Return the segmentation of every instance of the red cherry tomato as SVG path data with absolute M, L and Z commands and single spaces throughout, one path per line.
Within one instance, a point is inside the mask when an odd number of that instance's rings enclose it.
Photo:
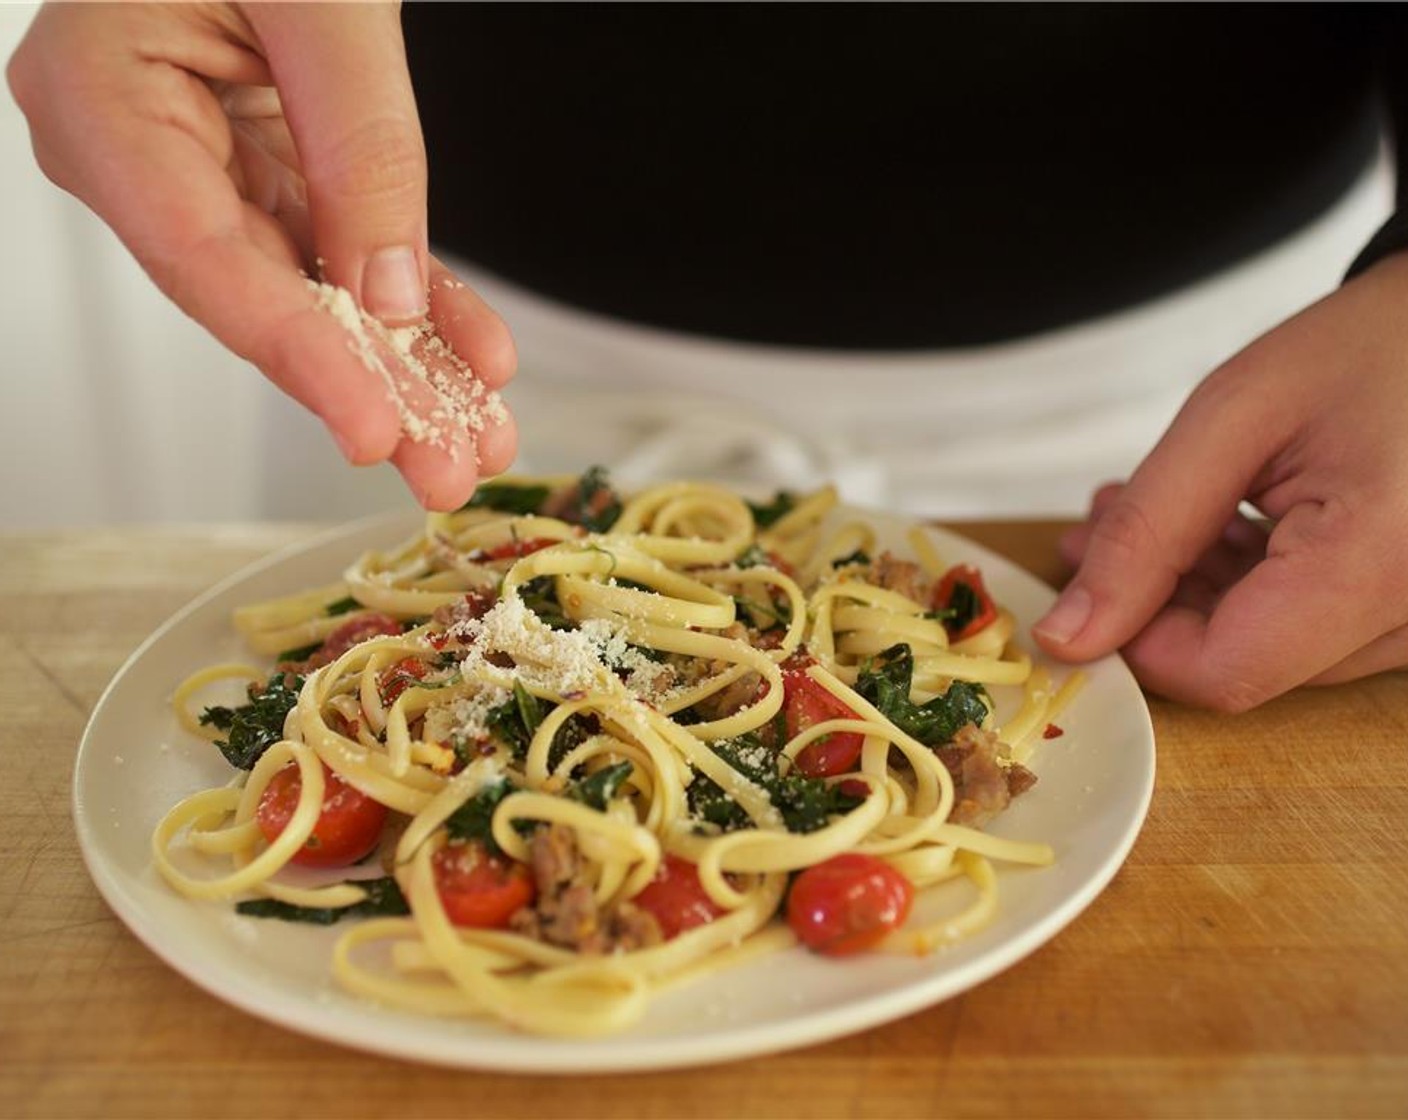
M 792 883 L 787 902 L 787 922 L 800 941 L 810 949 L 828 955 L 845 955 L 868 949 L 905 922 L 913 902 L 914 886 L 904 875 L 880 858 L 856 853 L 843 853 L 804 870 Z
M 837 719 L 857 719 L 857 715 L 807 674 L 806 669 L 815 662 L 810 658 L 793 656 L 783 666 L 784 699 L 783 708 L 789 740 L 806 729 L 820 722 Z M 855 770 L 860 757 L 864 739 L 859 732 L 837 732 L 809 743 L 794 759 L 794 764 L 799 772 L 809 777 L 829 777 Z
M 501 854 L 491 852 L 480 841 L 452 841 L 436 851 L 432 859 L 435 882 L 440 899 L 452 924 L 463 927 L 490 929 L 506 927 L 515 911 L 534 902 L 537 893 L 535 881 L 530 867 Z
M 666 854 L 655 877 L 632 900 L 637 906 L 653 915 L 667 941 L 685 931 L 715 920 L 725 912 L 706 893 L 698 875 L 696 865 L 675 855 Z
M 960 641 L 976 634 L 997 619 L 998 613 L 994 600 L 986 590 L 980 570 L 968 565 L 956 565 L 944 575 L 933 593 L 932 606 L 938 610 L 956 610 L 958 616 L 944 620 L 944 627 L 951 641 Z
M 511 540 L 483 551 L 480 559 L 487 561 L 494 561 L 513 558 L 521 558 L 560 542 L 551 538 L 535 538 L 526 540 Z
M 355 863 L 371 852 L 379 842 L 387 814 L 386 806 L 358 790 L 324 765 L 325 788 L 321 813 L 306 843 L 292 858 L 291 863 L 312 867 L 342 867 Z M 257 823 L 266 840 L 272 842 L 281 835 L 297 808 L 301 793 L 301 777 L 297 764 L 291 763 L 275 774 L 262 794 L 256 812 Z
M 796 568 L 775 551 L 768 551 L 766 554 L 769 564 L 774 568 L 790 578 L 797 579 L 797 573 Z
M 402 624 L 391 616 L 378 612 L 369 612 L 351 618 L 330 633 L 313 658 L 320 664 L 329 664 L 355 646 L 374 637 L 398 635 L 403 632 Z
M 383 671 L 378 678 L 378 691 L 383 705 L 390 706 L 406 690 L 427 674 L 430 668 L 425 662 L 413 657 L 408 657 L 398 661 Z

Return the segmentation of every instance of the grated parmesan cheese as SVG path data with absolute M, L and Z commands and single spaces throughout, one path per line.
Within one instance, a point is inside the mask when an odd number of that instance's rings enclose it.
M 399 417 L 403 435 L 414 442 L 436 446 L 456 458 L 460 449 L 454 436 L 466 432 L 477 433 L 507 420 L 507 411 L 498 393 L 485 387 L 459 355 L 426 323 L 390 328 L 359 307 L 348 289 L 309 279 L 308 284 L 315 295 L 317 308 L 329 313 L 349 335 L 349 347 L 367 368 L 381 377 Z M 423 414 L 411 405 L 411 395 L 430 395 L 430 406 Z
M 469 647 L 461 663 L 466 673 L 471 675 L 494 654 L 507 654 L 515 664 L 511 669 L 491 662 L 493 671 L 563 698 L 624 685 L 628 692 L 648 702 L 660 703 L 673 683 L 671 670 L 630 645 L 619 628 L 608 619 L 584 619 L 576 629 L 555 630 L 543 623 L 521 599 L 511 596 L 500 600 L 481 617 L 463 620 L 450 627 L 451 636 Z M 615 676 L 617 670 L 624 673 L 623 683 Z
M 555 630 L 547 626 L 515 595 L 500 600 L 480 618 L 463 620 L 452 627 L 452 634 L 470 646 L 461 664 L 471 674 L 492 653 L 505 653 L 513 659 L 515 667 L 509 671 L 490 663 L 490 672 L 507 673 L 523 683 L 563 697 L 608 687 L 607 673 L 587 635 L 580 630 Z
M 487 685 L 473 695 L 457 697 L 451 704 L 431 708 L 426 715 L 426 736 L 438 742 L 453 742 L 458 739 L 474 741 L 488 737 L 487 717 L 489 712 L 511 699 L 511 693 L 497 686 Z

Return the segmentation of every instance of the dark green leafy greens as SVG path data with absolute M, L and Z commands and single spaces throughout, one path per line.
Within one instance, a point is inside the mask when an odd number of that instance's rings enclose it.
M 482 508 L 505 513 L 520 515 L 538 514 L 551 493 L 546 485 L 520 485 L 504 482 L 488 482 L 480 485 L 474 494 L 462 509 Z
M 946 630 L 951 634 L 959 633 L 970 623 L 983 612 L 985 605 L 981 596 L 973 586 L 961 580 L 954 580 L 948 601 L 945 606 L 926 612 L 926 616 L 943 622 Z
M 745 735 L 711 744 L 713 751 L 746 777 L 767 791 L 773 804 L 779 811 L 788 830 L 795 833 L 808 833 L 824 827 L 832 816 L 847 813 L 861 803 L 861 799 L 843 791 L 841 784 L 829 784 L 823 779 L 806 777 L 794 770 L 783 776 L 779 773 L 777 752 L 766 745 L 755 731 Z M 692 815 L 725 831 L 751 827 L 752 823 L 746 812 L 716 782 L 700 773 L 688 788 L 687 798 Z
M 453 840 L 474 841 L 483 842 L 493 853 L 500 850 L 492 835 L 492 817 L 499 803 L 514 790 L 507 780 L 500 780 L 481 787 L 479 791 L 458 808 L 446 819 L 445 824 L 449 837 Z
M 554 576 L 540 576 L 521 585 L 519 589 L 519 596 L 526 607 L 530 610 L 546 625 L 554 629 L 569 629 L 573 627 L 571 620 L 567 618 L 556 596 Z
M 736 567 L 744 569 L 759 567 L 771 567 L 774 563 L 773 559 L 758 543 L 751 543 L 739 555 L 734 562 Z
M 531 694 L 520 682 L 515 681 L 511 698 L 488 712 L 485 718 L 485 725 L 492 735 L 511 749 L 515 757 L 520 758 L 526 755 L 533 734 L 545 715 L 542 702 Z
M 296 663 L 305 661 L 312 657 L 325 643 L 320 641 L 311 643 L 305 646 L 288 649 L 280 652 L 275 660 L 280 663 Z
M 628 761 L 623 761 L 598 770 L 584 778 L 571 784 L 566 791 L 566 796 L 599 811 L 605 811 L 610 800 L 633 771 L 633 764 Z
M 534 696 L 519 682 L 515 682 L 512 696 L 486 714 L 485 724 L 491 736 L 510 749 L 514 757 L 521 760 L 526 756 L 533 735 L 545 717 L 556 706 Z M 549 766 L 555 766 L 565 754 L 586 739 L 595 729 L 593 717 L 577 714 L 567 719 L 556 733 L 549 754 Z M 469 744 L 455 747 L 463 762 L 469 760 L 471 748 Z
M 288 714 L 296 705 L 303 678 L 290 673 L 276 672 L 263 684 L 251 684 L 247 691 L 249 702 L 238 707 L 208 706 L 199 717 L 199 723 L 227 733 L 227 737 L 215 744 L 232 766 L 245 770 L 252 769 L 266 750 L 283 737 L 284 722 Z
M 784 598 L 755 599 L 735 596 L 734 601 L 738 611 L 747 615 L 757 628 L 764 630 L 788 626 L 792 620 L 791 603 Z M 777 560 L 759 545 L 753 542 L 734 559 L 734 565 L 741 569 L 777 566 Z
M 325 614 L 330 617 L 346 614 L 361 609 L 361 604 L 355 597 L 347 596 L 328 604 L 325 608 Z
M 446 819 L 445 826 L 451 841 L 469 841 L 483 843 L 492 853 L 501 851 L 492 834 L 493 816 L 499 805 L 516 788 L 503 778 L 483 786 Z M 606 767 L 570 785 L 565 792 L 565 796 L 603 812 L 609 801 L 632 771 L 632 764 L 626 761 Z M 519 832 L 528 833 L 537 827 L 537 822 L 524 820 L 513 825 Z
M 769 528 L 797 506 L 796 496 L 788 491 L 777 491 L 770 503 L 747 503 L 753 514 L 754 520 L 758 528 Z
M 263 898 L 238 902 L 235 908 L 237 913 L 247 916 L 321 925 L 330 925 L 344 918 L 357 918 L 387 916 L 403 916 L 409 914 L 409 907 L 394 878 L 388 877 L 353 881 L 354 885 L 366 890 L 367 896 L 362 901 L 345 907 L 309 907 L 296 905 L 270 898 Z
M 858 549 L 847 555 L 836 558 L 831 561 L 832 568 L 838 568 L 853 565 L 868 565 L 872 562 L 870 557 L 863 549 Z
M 606 532 L 615 524 L 622 510 L 621 498 L 610 485 L 605 467 L 593 466 L 586 471 L 577 482 L 572 501 L 562 519 L 582 526 L 591 532 Z
M 748 598 L 735 596 L 734 600 L 737 616 L 750 618 L 757 629 L 764 631 L 774 629 L 785 628 L 792 623 L 791 602 L 785 599 L 761 598 Z
M 863 667 L 856 684 L 856 691 L 902 730 L 927 746 L 937 746 L 951 741 L 958 730 L 969 723 L 981 725 L 990 710 L 983 688 L 969 682 L 955 681 L 945 693 L 921 705 L 913 703 L 910 696 L 914 665 L 912 650 L 907 644 L 897 644 L 881 652 Z

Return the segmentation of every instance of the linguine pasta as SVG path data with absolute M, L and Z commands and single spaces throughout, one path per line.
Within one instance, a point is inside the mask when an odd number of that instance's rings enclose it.
M 831 488 L 757 507 L 719 485 L 673 482 L 621 499 L 595 470 L 579 480 L 514 478 L 489 485 L 461 512 L 428 515 L 422 531 L 391 549 L 354 558 L 339 581 L 236 611 L 233 622 L 251 650 L 278 666 L 221 665 L 198 671 L 177 687 L 173 703 L 184 728 L 216 742 L 238 768 L 229 786 L 197 792 L 170 809 L 151 838 L 155 865 L 172 888 L 194 899 L 235 900 L 246 914 L 344 923 L 328 967 L 347 991 L 430 1016 L 485 1016 L 529 1032 L 568 1036 L 609 1034 L 636 1022 L 657 990 L 796 941 L 788 888 L 798 874 L 848 852 L 881 861 L 917 889 L 960 878 L 974 886 L 969 906 L 938 924 L 901 923 L 877 942 L 878 951 L 924 952 L 979 930 L 1000 904 L 992 863 L 1049 864 L 1050 846 L 989 836 L 980 826 L 1036 779 L 1025 763 L 1080 684 L 1078 673 L 1059 687 L 1016 643 L 1012 613 L 987 597 L 979 573 L 948 567 L 921 527 L 911 533 L 911 559 L 880 551 L 866 521 L 839 510 Z M 375 804 L 377 851 L 351 866 L 311 872 L 293 865 L 320 851 L 329 816 L 351 800 Z M 490 863 L 520 892 L 511 912 L 468 921 L 445 876 L 459 858 Z M 252 682 L 243 708 L 200 707 L 212 683 L 229 678 Z M 287 816 L 270 832 L 268 806 L 292 782 Z M 994 695 L 1013 695 L 1000 726 Z

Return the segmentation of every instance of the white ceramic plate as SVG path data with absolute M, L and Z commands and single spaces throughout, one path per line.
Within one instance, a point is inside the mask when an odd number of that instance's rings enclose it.
M 990 828 L 999 835 L 1048 841 L 1056 850 L 1056 863 L 1045 869 L 999 868 L 1000 910 L 993 924 L 964 942 L 922 958 L 876 954 L 836 961 L 793 948 L 661 995 L 632 1031 L 604 1039 L 583 1041 L 529 1037 L 488 1022 L 437 1020 L 385 1009 L 342 992 L 329 975 L 328 950 L 337 930 L 240 917 L 228 903 L 193 902 L 170 891 L 152 868 L 148 845 L 154 825 L 170 806 L 192 791 L 226 782 L 231 773 L 216 749 L 183 733 L 168 709 L 169 693 L 193 668 L 220 660 L 247 658 L 228 621 L 234 606 L 329 581 L 362 550 L 392 543 L 416 529 L 414 512 L 354 523 L 253 566 L 211 590 L 172 618 L 134 653 L 99 701 L 79 748 L 74 785 L 74 821 L 91 876 L 108 902 L 135 934 L 175 969 L 223 1000 L 288 1028 L 368 1051 L 457 1067 L 560 1073 L 635 1070 L 704 1064 L 814 1043 L 895 1019 L 968 989 L 1031 953 L 1077 916 L 1112 878 L 1130 849 L 1145 816 L 1154 783 L 1154 742 L 1146 704 L 1126 666 L 1113 657 L 1089 668 L 1089 683 L 1060 721 L 1065 735 L 1042 742 L 1031 764 L 1041 779 Z M 934 531 L 946 560 L 979 564 L 993 593 L 1027 626 L 1045 610 L 1054 593 L 1023 570 L 955 535 Z M 901 551 L 908 522 L 867 513 L 884 543 Z M 957 883 L 923 893 L 917 915 L 954 908 Z

